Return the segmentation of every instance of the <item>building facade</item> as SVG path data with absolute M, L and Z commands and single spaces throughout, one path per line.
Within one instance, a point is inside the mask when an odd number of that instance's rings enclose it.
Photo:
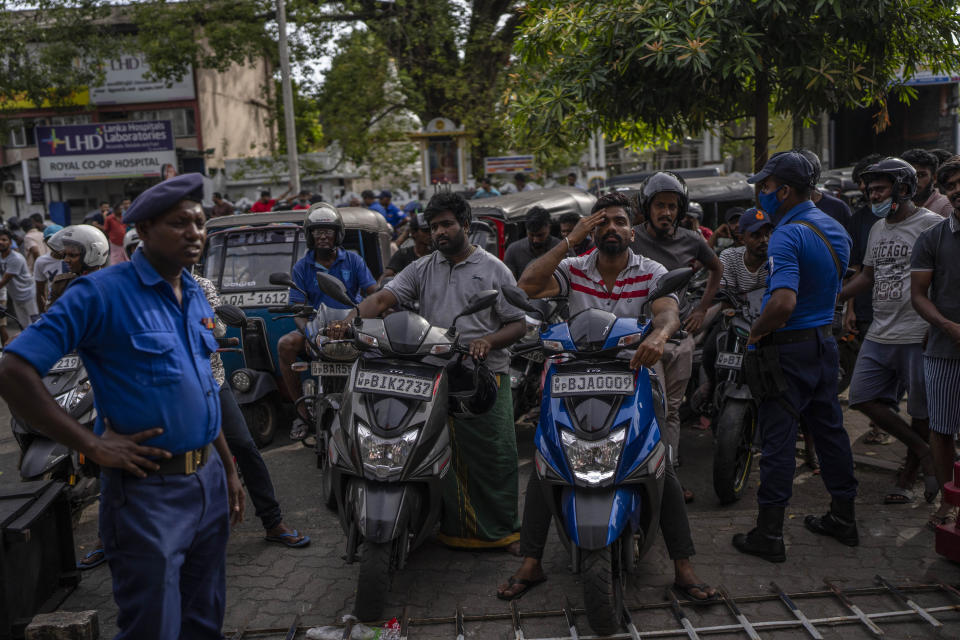
M 117 204 L 125 197 L 133 197 L 160 179 L 161 168 L 170 163 L 176 172 L 201 172 L 212 177 L 223 171 L 228 156 L 255 149 L 267 154 L 276 144 L 276 129 L 271 117 L 272 68 L 262 59 L 251 65 L 235 65 L 223 73 L 208 69 L 192 70 L 178 82 L 168 83 L 147 80 L 148 67 L 140 55 L 125 55 L 111 61 L 105 71 L 104 85 L 75 93 L 70 107 L 53 109 L 9 102 L 1 113 L 0 146 L 0 216 L 6 218 L 44 211 L 69 211 L 69 221 L 76 222 L 102 202 Z M 104 140 L 88 140 L 99 135 L 109 140 L 138 135 L 156 129 L 155 152 L 129 143 L 126 149 L 108 145 L 94 153 Z M 142 154 L 142 162 L 128 160 Z M 110 162 L 122 158 L 127 162 Z M 58 160 L 52 164 L 51 154 Z

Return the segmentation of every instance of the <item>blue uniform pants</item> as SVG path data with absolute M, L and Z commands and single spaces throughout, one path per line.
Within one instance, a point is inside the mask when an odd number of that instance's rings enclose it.
M 831 496 L 851 501 L 856 497 L 857 483 L 853 470 L 852 452 L 848 435 L 843 425 L 842 412 L 837 395 L 838 375 L 838 354 L 837 343 L 833 337 L 824 338 L 818 334 L 815 339 L 793 344 L 778 345 L 779 363 L 785 377 L 787 389 L 782 397 L 803 419 L 813 436 L 824 483 Z M 760 507 L 768 506 L 786 507 L 791 497 L 796 464 L 795 460 L 798 420 L 777 400 L 767 400 L 760 404 L 759 422 L 762 438 L 762 457 L 760 463 L 761 484 L 757 494 Z
M 141 640 L 220 639 L 225 607 L 225 570 L 226 546 L 229 533 L 229 511 L 224 468 L 216 452 L 197 473 L 189 475 L 155 475 L 140 479 L 111 468 L 102 474 L 100 528 L 112 576 L 114 598 L 119 610 L 117 624 L 120 630 L 116 638 Z

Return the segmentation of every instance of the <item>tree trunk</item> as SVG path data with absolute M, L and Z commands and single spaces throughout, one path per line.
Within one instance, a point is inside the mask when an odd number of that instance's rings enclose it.
M 769 106 L 770 94 L 769 81 L 765 73 L 760 73 L 756 80 L 754 122 L 755 133 L 754 138 L 754 170 L 759 171 L 767 161 L 768 157 L 769 123 Z

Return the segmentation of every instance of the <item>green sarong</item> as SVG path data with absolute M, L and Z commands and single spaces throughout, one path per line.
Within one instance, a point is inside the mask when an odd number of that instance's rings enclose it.
M 518 458 L 511 392 L 508 375 L 497 375 L 499 390 L 496 403 L 488 413 L 472 418 L 450 418 L 449 425 L 452 450 L 452 468 L 444 479 L 443 494 L 443 514 L 438 539 L 448 546 L 464 548 L 490 548 L 506 546 L 519 539 L 520 522 L 518 508 Z

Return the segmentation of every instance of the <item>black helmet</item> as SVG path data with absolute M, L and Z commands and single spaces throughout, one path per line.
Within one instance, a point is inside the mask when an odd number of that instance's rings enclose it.
M 341 215 L 333 205 L 322 202 L 311 206 L 305 217 L 303 226 L 307 247 L 312 250 L 316 247 L 312 235 L 312 229 L 316 227 L 323 227 L 332 228 L 336 230 L 335 245 L 340 246 L 344 240 L 345 230 Z
M 644 218 L 649 219 L 652 200 L 658 193 L 671 192 L 678 194 L 679 199 L 678 206 L 678 214 L 673 224 L 678 225 L 681 219 L 686 215 L 689 199 L 687 187 L 682 177 L 670 171 L 660 171 L 647 178 L 644 183 L 639 198 L 640 209 Z
M 888 157 L 872 165 L 861 173 L 861 179 L 866 184 L 872 177 L 884 176 L 893 181 L 893 201 L 902 202 L 911 199 L 916 193 L 918 185 L 916 171 L 911 164 L 899 158 L 893 157 Z M 905 192 L 901 193 L 901 187 L 905 187 Z
M 483 362 L 478 362 L 475 367 L 468 367 L 463 364 L 463 356 L 447 364 L 449 413 L 455 417 L 460 418 L 478 416 L 489 412 L 496 402 L 499 390 L 496 377 Z

